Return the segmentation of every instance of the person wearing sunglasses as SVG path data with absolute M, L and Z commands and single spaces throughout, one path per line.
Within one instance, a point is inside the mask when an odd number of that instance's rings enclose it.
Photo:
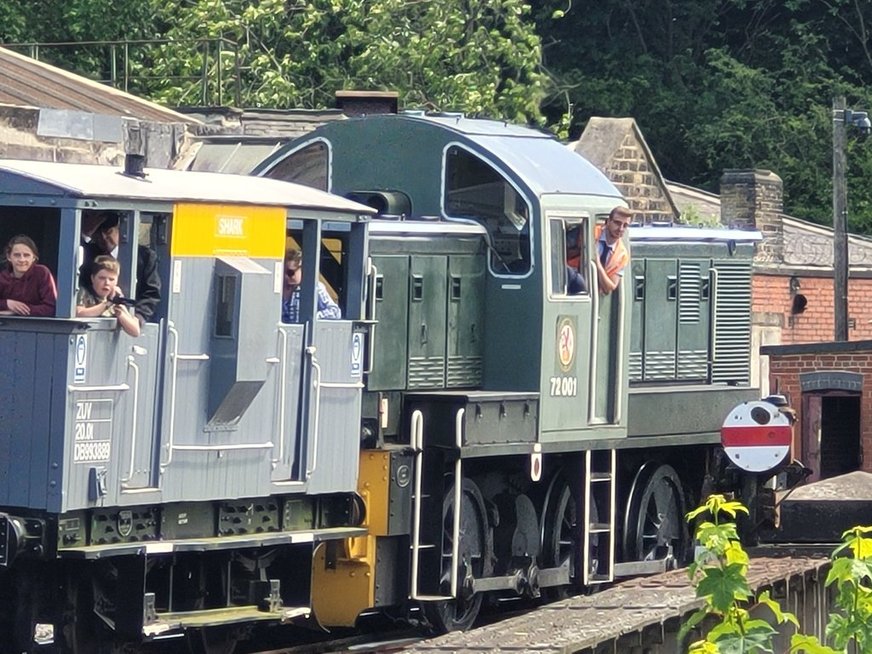
M 284 265 L 284 279 L 282 299 L 282 323 L 300 323 L 300 286 L 302 279 L 302 253 L 295 249 L 290 249 L 285 252 Z M 335 320 L 341 319 L 341 311 L 327 291 L 323 283 L 318 281 L 317 294 L 318 306 L 317 315 L 318 319 Z
M 627 207 L 617 206 L 610 213 L 605 223 L 596 226 L 594 234 L 596 246 L 596 253 L 595 262 L 600 293 L 609 294 L 618 288 L 623 271 L 630 259 L 629 252 L 622 238 L 629 227 L 632 219 L 632 213 Z

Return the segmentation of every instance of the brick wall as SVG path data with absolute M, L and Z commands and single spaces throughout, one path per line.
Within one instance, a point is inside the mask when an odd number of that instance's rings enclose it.
M 834 332 L 832 277 L 804 277 L 800 275 L 782 275 L 754 274 L 752 284 L 752 311 L 762 313 L 774 313 L 782 316 L 781 344 L 822 342 L 832 341 Z M 855 279 L 849 280 L 849 328 L 848 337 L 851 341 L 872 339 L 872 279 Z M 791 290 L 791 278 L 797 293 L 805 296 L 807 303 L 805 311 L 795 315 L 791 314 L 794 294 Z
M 859 373 L 864 375 L 865 386 L 862 390 L 860 405 L 861 422 L 860 427 L 862 470 L 872 473 L 872 456 L 866 456 L 867 451 L 872 453 L 872 349 L 847 352 L 823 352 L 783 355 L 769 355 L 770 386 L 773 391 L 787 396 L 791 405 L 797 412 L 797 420 L 794 430 L 795 455 L 802 460 L 801 442 L 802 426 L 802 393 L 800 385 L 800 374 L 813 372 L 838 371 Z

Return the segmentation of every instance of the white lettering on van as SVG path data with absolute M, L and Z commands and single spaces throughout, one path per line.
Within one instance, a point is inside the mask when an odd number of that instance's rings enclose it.
M 217 236 L 236 238 L 244 237 L 244 220 L 242 217 L 228 216 L 218 216 L 217 221 Z

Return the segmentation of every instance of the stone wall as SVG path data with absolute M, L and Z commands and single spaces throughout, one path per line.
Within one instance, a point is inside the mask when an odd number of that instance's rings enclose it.
M 726 170 L 721 178 L 721 222 L 730 227 L 741 229 L 757 229 L 763 234 L 763 241 L 758 245 L 755 257 L 755 263 L 781 264 L 784 259 L 784 243 L 782 219 L 783 213 L 783 184 L 779 176 L 767 170 Z
M 628 131 L 620 147 L 616 152 L 613 159 L 607 164 L 605 173 L 625 198 L 634 213 L 634 220 L 647 224 L 653 222 L 672 222 L 676 217 L 657 176 L 649 163 L 645 150 L 632 131 Z
M 157 123 L 113 116 L 103 116 L 81 112 L 49 110 L 25 107 L 0 106 L 0 158 L 35 160 L 72 163 L 84 163 L 123 166 L 125 152 L 145 154 L 150 167 L 169 168 L 189 144 L 187 128 L 184 124 Z

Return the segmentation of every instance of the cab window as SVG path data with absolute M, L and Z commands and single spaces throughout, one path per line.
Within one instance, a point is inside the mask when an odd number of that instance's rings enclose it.
M 549 219 L 549 235 L 551 247 L 551 296 L 575 296 L 589 294 L 589 269 L 586 242 L 587 227 L 586 219 L 561 217 Z
M 480 223 L 487 229 L 491 245 L 489 261 L 491 270 L 497 274 L 524 275 L 529 272 L 531 265 L 530 220 L 531 210 L 529 204 L 511 183 L 494 167 L 471 152 L 458 146 L 451 146 L 446 153 L 443 206 L 446 217 L 470 219 Z
M 325 141 L 317 140 L 290 154 L 264 173 L 265 177 L 292 182 L 324 191 L 329 191 L 329 150 Z

